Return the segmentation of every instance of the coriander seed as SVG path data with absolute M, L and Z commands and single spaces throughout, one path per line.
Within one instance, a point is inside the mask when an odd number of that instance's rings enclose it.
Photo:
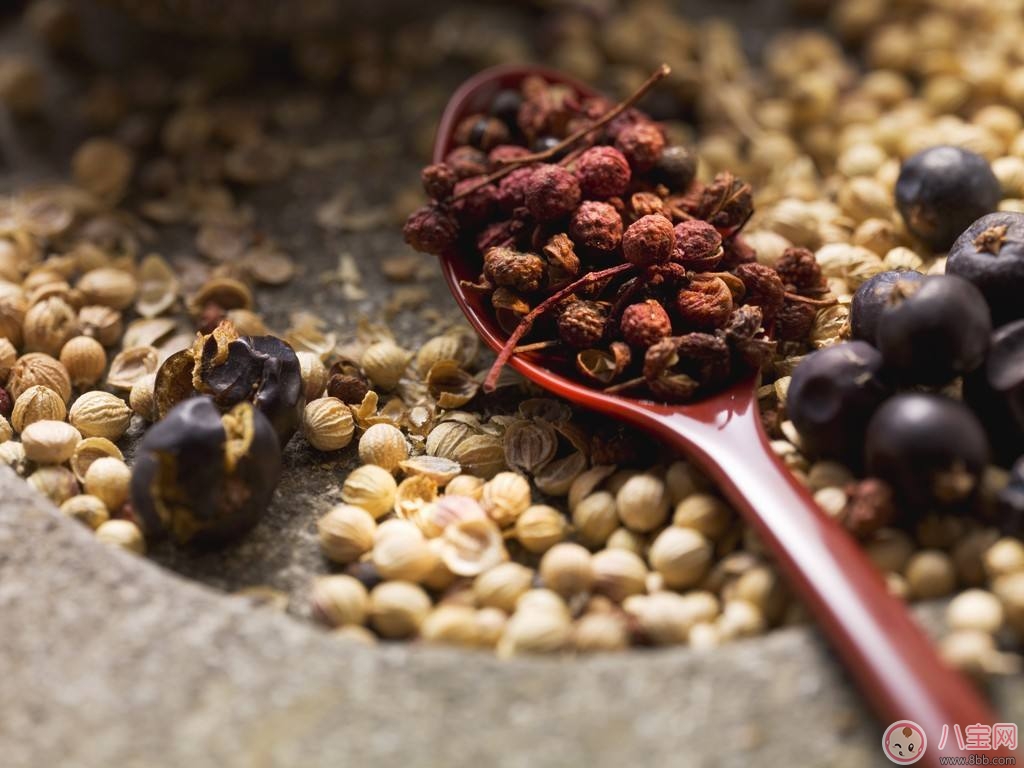
M 510 614 L 515 611 L 518 599 L 531 588 L 534 577 L 534 570 L 515 562 L 506 562 L 498 565 L 478 575 L 473 581 L 473 593 L 478 605 L 500 609 Z
M 317 522 L 321 550 L 333 563 L 346 564 L 355 560 L 373 547 L 376 524 L 371 514 L 360 507 L 347 504 L 343 504 L 334 507 Z
M 59 359 L 67 371 L 73 385 L 77 387 L 92 386 L 98 382 L 106 369 L 107 359 L 105 350 L 99 342 L 89 336 L 77 336 L 68 340 L 61 349 Z
M 115 546 L 139 555 L 145 554 L 145 541 L 141 531 L 137 525 L 129 520 L 117 519 L 110 519 L 100 525 L 95 531 L 96 539 L 104 543 Z
M 563 541 L 566 536 L 568 527 L 564 516 L 559 510 L 547 505 L 532 505 L 516 518 L 514 526 L 515 539 L 528 551 L 535 554 L 541 554 L 546 552 L 552 547 Z
M 352 625 L 362 625 L 366 619 L 369 607 L 369 596 L 363 584 L 353 577 L 345 575 L 331 575 L 314 579 L 310 597 L 314 615 L 325 624 L 334 628 Z
M 92 529 L 95 530 L 109 519 L 109 514 L 105 504 L 97 497 L 87 494 L 80 494 L 67 499 L 60 507 L 60 511 L 67 516 L 80 522 Z
M 302 427 L 303 433 L 310 444 L 319 451 L 335 451 L 345 447 L 351 442 L 354 432 L 354 423 L 350 409 L 337 398 L 323 397 L 307 403 L 304 410 Z
M 388 581 L 374 587 L 369 596 L 369 616 L 371 625 L 383 638 L 394 639 L 406 638 L 416 634 L 431 608 L 431 599 L 423 589 L 417 585 L 403 581 Z
M 670 526 L 662 531 L 652 543 L 649 554 L 649 560 L 652 566 L 665 580 L 666 585 L 672 588 L 682 588 L 691 586 L 699 582 L 710 568 L 713 549 L 708 539 L 700 533 L 692 529 Z
M 71 458 L 77 445 L 83 438 L 77 429 L 63 421 L 41 420 L 28 425 L 22 432 L 21 436 L 27 459 L 42 464 L 62 464 Z
M 107 505 L 108 510 L 115 512 L 121 508 L 128 498 L 131 475 L 131 471 L 123 461 L 112 457 L 104 457 L 96 460 L 91 464 L 86 472 L 83 484 L 86 492 L 99 498 Z
M 401 430 L 389 424 L 380 423 L 370 426 L 361 437 L 358 444 L 359 459 L 365 464 L 379 466 L 390 472 L 395 472 L 401 462 L 407 459 L 409 455 L 409 444 Z
M 48 387 L 41 385 L 30 386 L 20 394 L 15 401 L 11 416 L 11 423 L 15 431 L 20 433 L 34 422 L 46 420 L 63 421 L 67 414 L 65 403 L 58 394 Z
M 664 482 L 653 474 L 643 473 L 629 478 L 616 493 L 616 504 L 619 518 L 626 527 L 639 532 L 650 532 L 667 521 L 669 507 L 669 498 Z
M 80 395 L 72 405 L 68 415 L 68 421 L 86 437 L 101 437 L 113 441 L 119 440 L 127 430 L 131 422 L 132 410 L 120 397 L 100 390 L 93 390 Z
M 343 483 L 341 493 L 342 499 L 349 504 L 358 506 L 366 510 L 377 520 L 392 510 L 394 505 L 397 491 L 397 483 L 393 475 L 388 471 L 375 465 L 364 465 L 350 472 Z

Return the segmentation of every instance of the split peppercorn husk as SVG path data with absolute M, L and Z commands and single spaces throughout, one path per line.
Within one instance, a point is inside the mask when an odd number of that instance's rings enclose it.
M 133 509 L 148 538 L 168 536 L 178 544 L 215 545 L 234 539 L 254 526 L 266 511 L 281 474 L 281 451 L 273 426 L 260 410 L 245 400 L 223 414 L 211 397 L 194 397 L 179 404 L 162 420 L 150 428 L 138 446 L 131 479 L 131 498 Z
M 503 366 L 513 354 L 545 350 L 556 363 L 596 387 L 678 403 L 715 390 L 768 362 L 775 348 L 768 332 L 779 317 L 787 338 L 809 333 L 814 307 L 829 301 L 790 290 L 776 269 L 758 263 L 738 234 L 754 211 L 751 186 L 726 171 L 705 185 L 695 180 L 695 158 L 684 146 L 668 146 L 664 129 L 632 105 L 669 71 L 664 65 L 630 98 L 614 107 L 600 97 L 584 97 L 535 76 L 525 79 L 518 92 L 503 92 L 496 100 L 517 102 L 518 109 L 468 116 L 454 133 L 457 145 L 443 161 L 423 169 L 424 188 L 433 201 L 410 216 L 405 225 L 405 240 L 420 251 L 480 259 L 479 281 L 465 287 L 488 295 L 499 322 L 511 332 L 484 386 L 492 389 Z M 484 140 L 495 122 L 503 127 L 498 145 Z M 520 342 L 530 333 L 536 340 L 520 348 Z

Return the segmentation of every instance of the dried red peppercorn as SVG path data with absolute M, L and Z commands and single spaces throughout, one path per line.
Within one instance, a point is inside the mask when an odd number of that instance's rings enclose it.
M 671 259 L 692 270 L 703 271 L 714 269 L 723 258 L 722 238 L 718 230 L 703 220 L 688 220 L 675 225 L 675 244 Z
M 459 232 L 459 225 L 452 216 L 437 205 L 427 205 L 412 213 L 404 225 L 403 232 L 405 242 L 419 251 L 439 255 L 445 253 L 455 246 Z
M 631 167 L 635 172 L 645 172 L 654 168 L 665 146 L 664 136 L 660 128 L 648 121 L 641 121 L 623 128 L 618 134 L 615 140 L 615 146 L 625 156 Z
M 675 234 L 671 221 L 661 215 L 649 215 L 641 218 L 629 226 L 623 234 L 622 243 L 623 255 L 628 262 L 640 266 L 665 262 L 670 259 L 675 241 Z
M 797 291 L 803 291 L 821 289 L 824 285 L 824 278 L 820 267 L 814 255 L 809 249 L 801 247 L 785 249 L 775 266 L 775 268 L 784 284 L 792 287 Z
M 612 251 L 618 247 L 621 242 L 623 234 L 623 225 L 621 217 L 613 206 L 599 201 L 585 201 L 573 212 L 569 225 L 569 234 L 577 245 L 602 251 Z
M 608 316 L 607 307 L 597 302 L 585 300 L 572 301 L 560 311 L 557 322 L 557 329 L 560 340 L 572 347 L 579 349 L 584 349 L 596 346 L 600 343 L 603 337 Z
M 583 195 L 589 199 L 603 199 L 623 194 L 629 186 L 631 171 L 628 160 L 619 150 L 608 146 L 597 146 L 589 149 L 582 153 L 575 163 L 575 170 Z
M 563 167 L 545 163 L 535 168 L 526 183 L 525 194 L 525 203 L 531 214 L 539 221 L 544 222 L 563 218 L 576 209 L 581 199 L 581 191 L 576 177 Z
M 647 348 L 672 334 L 671 320 L 659 301 L 652 299 L 648 300 L 628 306 L 623 312 L 620 322 L 620 330 L 626 342 L 634 347 Z
M 748 304 L 760 307 L 765 319 L 770 320 L 779 312 L 785 302 L 785 287 L 778 273 L 770 267 L 756 263 L 740 264 L 735 270 L 735 275 L 742 280 L 746 289 L 744 300 Z

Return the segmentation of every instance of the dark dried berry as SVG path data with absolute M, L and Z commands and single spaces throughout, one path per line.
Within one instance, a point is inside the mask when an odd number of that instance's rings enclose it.
M 437 163 L 425 167 L 421 172 L 421 182 L 426 193 L 430 198 L 440 201 L 452 196 L 458 177 L 450 167 L 442 163 Z
M 660 303 L 652 298 L 629 306 L 623 311 L 620 321 L 620 332 L 627 343 L 635 347 L 646 348 L 671 335 L 672 330 L 670 318 Z
M 998 494 L 996 509 L 999 527 L 1001 531 L 1008 535 L 1019 537 L 1024 533 L 1024 455 L 1013 466 L 1009 482 Z
M 575 163 L 575 171 L 584 197 L 588 199 L 601 199 L 621 195 L 627 190 L 631 177 L 630 166 L 625 156 L 615 148 L 607 146 L 597 146 L 589 149 L 582 153 Z
M 560 340 L 572 347 L 579 349 L 587 349 L 598 345 L 603 338 L 608 316 L 607 308 L 600 303 L 586 300 L 580 300 L 569 303 L 558 315 L 557 327 Z
M 1006 325 L 996 330 L 992 337 L 991 346 L 985 368 L 986 376 L 991 387 L 1005 398 L 1011 412 L 1014 416 L 1024 442 L 1024 319 Z
M 992 343 L 986 363 L 963 379 L 963 398 L 970 406 L 986 428 L 995 460 L 1002 464 L 1008 465 L 1024 452 L 1024 319 L 1001 327 L 992 335 Z
M 722 279 L 714 276 L 698 276 L 691 280 L 688 286 L 679 291 L 676 298 L 675 309 L 684 326 L 697 330 L 712 330 L 723 327 L 729 319 L 733 310 L 732 292 Z
M 898 281 L 891 295 L 889 306 L 883 311 L 877 328 L 876 341 L 888 367 L 897 373 L 902 380 L 909 383 L 940 385 L 975 369 L 983 362 L 990 343 L 991 326 L 990 313 L 982 295 L 976 287 L 961 278 L 950 276 L 931 276 L 913 283 Z
M 675 226 L 675 245 L 673 250 L 672 259 L 689 269 L 697 271 L 707 271 L 716 268 L 723 257 L 722 238 L 720 234 L 712 225 L 700 220 L 695 219 L 682 222 Z
M 670 261 L 675 241 L 675 234 L 671 221 L 660 215 L 648 215 L 639 219 L 629 226 L 623 235 L 622 242 L 623 255 L 627 261 L 638 266 L 643 266 Z
M 774 326 L 774 333 L 776 338 L 782 341 L 799 341 L 807 338 L 813 326 L 817 312 L 815 307 L 802 302 L 787 301 L 775 317 Z
M 540 288 L 545 278 L 545 262 L 535 254 L 516 251 L 510 248 L 496 247 L 487 251 L 484 256 L 484 276 L 495 285 L 509 288 L 519 292 L 533 292 Z
M 999 212 L 984 216 L 967 228 L 950 249 L 946 265 L 946 273 L 964 278 L 978 287 L 987 299 L 996 326 L 1024 317 L 1024 303 L 1021 299 L 1024 294 L 1024 214 L 1015 212 Z
M 810 454 L 823 458 L 839 460 L 856 467 L 862 461 L 865 430 L 869 419 L 888 394 L 888 389 L 882 378 L 883 361 L 878 351 L 861 340 L 841 343 L 816 351 L 804 359 L 795 370 L 786 397 L 786 407 L 790 418 L 800 434 L 803 445 Z
M 740 278 L 745 287 L 744 301 L 749 304 L 761 307 L 764 319 L 770 321 L 781 309 L 785 300 L 785 288 L 777 272 L 770 267 L 757 263 L 740 264 L 734 271 L 735 275 Z
M 615 146 L 626 158 L 633 171 L 639 173 L 644 173 L 653 169 L 660 157 L 665 146 L 664 134 L 659 127 L 649 121 L 641 121 L 625 127 L 619 132 L 615 139 Z
M 349 373 L 334 373 L 329 377 L 326 389 L 327 396 L 336 398 L 347 404 L 358 404 L 362 402 L 369 390 L 369 385 L 366 379 L 362 376 Z
M 429 205 L 421 208 L 411 214 L 404 225 L 403 232 L 405 242 L 418 251 L 439 255 L 449 252 L 457 243 L 459 227 L 455 219 L 448 213 L 435 205 Z
M 925 279 L 925 275 L 912 271 L 889 271 L 872 276 L 859 287 L 854 295 L 851 306 L 851 332 L 853 337 L 875 345 L 878 325 L 883 312 L 890 305 L 894 289 L 898 283 L 903 282 L 907 284 L 917 283 Z
M 469 146 L 460 146 L 452 150 L 445 156 L 444 163 L 452 169 L 459 179 L 485 174 L 488 170 L 487 155 L 480 150 Z
M 454 192 L 456 196 L 463 195 L 449 206 L 461 223 L 471 226 L 478 225 L 490 219 L 496 210 L 498 202 L 498 189 L 492 184 L 482 184 L 484 177 L 471 177 L 460 181 L 455 185 Z
M 825 288 L 825 281 L 820 267 L 812 251 L 806 248 L 799 247 L 785 249 L 775 266 L 776 271 L 785 285 L 790 286 L 798 292 L 813 291 Z
M 727 380 L 731 371 L 731 356 L 729 348 L 725 340 L 716 335 L 696 332 L 678 336 L 676 349 L 679 359 L 678 370 L 692 377 L 704 387 L 716 386 Z
M 536 167 L 527 182 L 525 193 L 525 203 L 530 212 L 537 220 L 542 222 L 555 220 L 566 216 L 576 209 L 581 199 L 581 191 L 575 176 L 567 170 L 559 166 L 547 164 Z
M 569 225 L 569 233 L 576 245 L 601 251 L 614 251 L 622 241 L 623 225 L 621 217 L 614 207 L 606 203 L 597 201 L 585 201 L 573 212 Z
M 966 510 L 978 489 L 981 473 L 988 461 L 989 450 L 984 430 L 969 409 L 961 403 L 942 396 L 916 393 L 895 395 L 879 408 L 868 424 L 865 453 L 868 473 L 889 483 L 903 509 L 917 515 L 933 512 Z
M 10 418 L 13 410 L 13 401 L 7 389 L 3 387 L 0 387 L 0 416 L 6 418 Z
M 515 126 L 518 112 L 523 100 L 521 93 L 518 90 L 509 88 L 499 91 L 495 96 L 491 103 L 489 111 L 490 114 L 506 123 L 510 127 Z
M 935 251 L 946 251 L 968 226 L 980 217 L 995 210 L 1002 196 L 999 182 L 984 157 L 963 148 L 951 146 L 938 146 L 926 149 L 912 156 L 903 163 L 896 184 L 895 193 L 897 205 L 909 231 Z
M 652 172 L 652 176 L 655 181 L 666 185 L 670 190 L 682 192 L 688 188 L 695 178 L 697 169 L 697 155 L 682 145 L 673 145 L 665 148 L 661 154 Z
M 508 125 L 500 119 L 483 115 L 471 115 L 463 120 L 456 128 L 453 137 L 457 143 L 473 146 L 486 152 L 499 145 L 506 143 L 510 137 L 510 133 Z
M 273 428 L 268 420 L 248 402 L 242 402 L 223 415 L 210 397 L 196 397 L 179 404 L 147 431 L 136 450 L 131 482 L 131 501 L 133 510 L 146 535 L 154 538 L 168 536 L 179 544 L 206 546 L 222 544 L 244 534 L 256 524 L 267 509 L 281 473 L 281 449 Z

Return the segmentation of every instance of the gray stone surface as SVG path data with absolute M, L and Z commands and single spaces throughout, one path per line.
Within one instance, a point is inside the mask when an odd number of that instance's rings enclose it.
M 376 766 L 749 766 L 879 766 L 879 728 L 868 718 L 811 631 L 791 628 L 705 654 L 684 650 L 650 651 L 590 658 L 496 661 L 488 655 L 396 645 L 367 648 L 339 640 L 287 616 L 259 609 L 184 580 L 143 559 L 102 547 L 4 469 L 0 472 L 0 763 L 7 768 L 261 767 Z M 995 692 L 1008 719 L 1024 718 L 1024 686 L 1019 680 L 1001 684 Z

